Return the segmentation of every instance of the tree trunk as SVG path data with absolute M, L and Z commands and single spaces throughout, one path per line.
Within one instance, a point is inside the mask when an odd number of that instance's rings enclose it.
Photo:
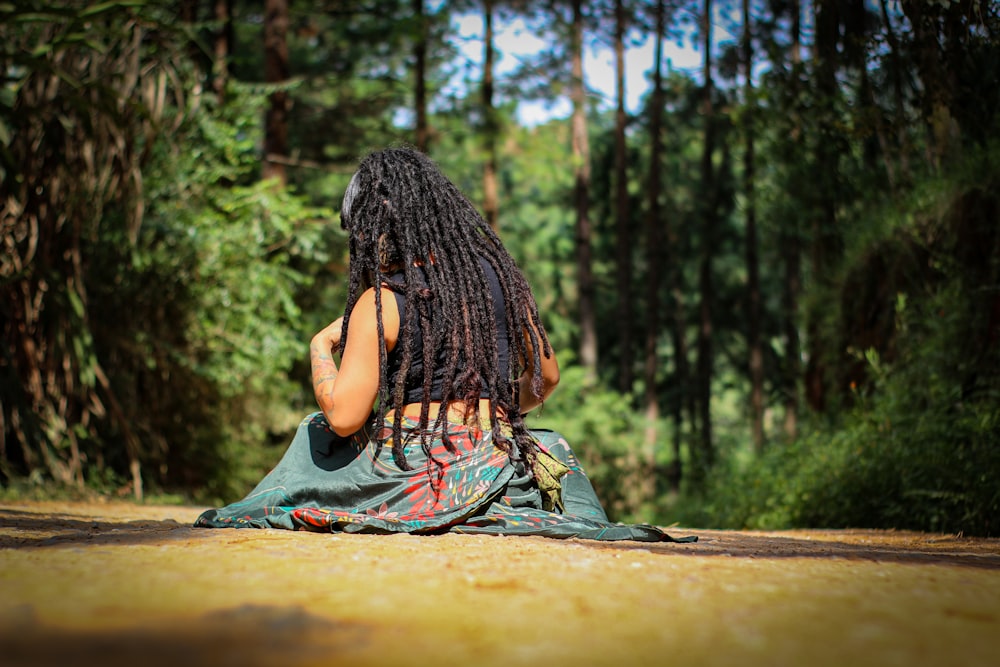
M 798 322 L 799 296 L 801 289 L 800 245 L 797 218 L 793 217 L 786 221 L 780 232 L 779 244 L 784 272 L 782 296 L 785 357 L 783 380 L 784 408 L 783 430 L 786 440 L 791 441 L 797 437 L 799 405 L 798 384 L 801 372 L 801 352 Z M 802 69 L 801 20 L 801 8 L 798 0 L 792 0 L 790 7 L 791 17 L 791 50 L 792 70 L 790 95 L 792 124 L 791 133 L 793 154 L 798 156 L 798 140 L 802 134 L 802 124 L 798 103 Z M 792 164 L 799 162 L 793 158 Z
M 484 188 L 484 216 L 487 222 L 494 231 L 498 231 L 498 215 L 499 211 L 497 173 L 497 144 L 499 129 L 496 109 L 493 104 L 494 76 L 495 56 L 493 38 L 493 0 L 484 0 L 484 64 L 482 94 L 485 119 L 484 136 L 486 151 L 483 180 Z
M 672 333 L 675 362 L 675 399 L 672 403 L 672 413 L 674 425 L 673 442 L 673 460 L 670 479 L 672 491 L 678 492 L 684 475 L 681 455 L 682 451 L 684 418 L 685 410 L 690 424 L 695 423 L 696 413 L 694 393 L 690 390 L 690 365 L 688 360 L 687 327 L 685 288 L 682 271 L 679 262 L 680 234 L 675 230 L 676 226 L 668 223 L 666 227 L 668 249 L 672 258 L 668 269 L 670 277 L 671 304 L 674 310 Z
M 289 23 L 288 0 L 265 0 L 264 46 L 264 69 L 265 81 L 269 84 L 276 84 L 286 82 L 290 74 L 287 35 Z M 280 90 L 272 93 L 269 97 L 270 102 L 265 119 L 265 153 L 262 171 L 262 179 L 276 179 L 282 185 L 287 183 L 285 164 L 288 154 L 288 123 L 289 101 L 287 91 Z
M 416 25 L 416 37 L 414 45 L 414 58 L 415 96 L 414 100 L 416 120 L 415 134 L 416 148 L 423 152 L 427 152 L 429 143 L 429 133 L 427 119 L 426 64 L 427 56 L 427 28 L 423 0 L 413 0 L 413 9 Z
M 816 39 L 815 43 L 817 94 L 819 104 L 814 177 L 813 184 L 818 206 L 812 220 L 810 251 L 812 281 L 820 290 L 831 279 L 830 272 L 840 253 L 839 231 L 837 227 L 836 204 L 839 183 L 836 120 L 835 111 L 837 104 L 838 89 L 836 75 L 839 62 L 837 49 L 840 23 L 837 0 L 823 0 L 816 5 Z M 816 307 L 807 312 L 806 332 L 809 351 L 805 375 L 806 395 L 812 409 L 822 412 L 827 407 L 828 392 L 827 367 L 820 323 L 821 316 Z
M 699 288 L 700 296 L 699 313 L 697 370 L 699 427 L 699 450 L 696 458 L 695 475 L 701 480 L 714 459 L 714 453 L 711 414 L 711 390 L 713 370 L 713 325 L 712 304 L 715 297 L 713 281 L 713 264 L 716 239 L 717 197 L 713 164 L 714 142 L 712 59 L 711 54 L 712 43 L 711 0 L 705 0 L 701 24 L 704 54 L 702 115 L 705 124 L 701 171 L 701 191 L 703 228 L 702 233 L 702 246 L 699 271 Z
M 745 70 L 745 105 L 744 195 L 746 202 L 746 254 L 748 281 L 747 290 L 748 347 L 749 351 L 748 367 L 750 379 L 750 408 L 752 441 L 758 454 L 763 451 L 765 440 L 763 424 L 763 354 L 760 331 L 761 301 L 755 197 L 755 104 L 752 72 L 753 58 L 752 28 L 750 10 L 750 0 L 743 0 L 743 58 Z
M 615 27 L 614 46 L 616 66 L 616 92 L 617 104 L 615 124 L 615 206 L 617 309 L 620 355 L 618 381 L 621 392 L 630 392 L 633 382 L 633 344 L 632 273 L 632 238 L 629 211 L 626 132 L 624 38 L 626 23 L 623 0 L 615 0 Z
M 575 171 L 575 187 L 576 231 L 575 238 L 579 297 L 580 345 L 580 362 L 586 371 L 590 381 L 596 381 L 597 357 L 597 342 L 595 308 L 595 287 L 592 269 L 592 232 L 589 214 L 589 192 L 591 175 L 589 146 L 586 119 L 586 94 L 583 75 L 583 23 L 582 0 L 573 0 L 573 17 L 571 43 L 572 75 L 571 97 L 573 106 L 572 123 L 572 152 Z
M 644 410 L 646 421 L 644 440 L 645 476 L 640 483 L 641 495 L 645 501 L 655 496 L 655 467 L 658 436 L 657 423 L 659 416 L 659 398 L 657 390 L 657 372 L 660 365 L 657 352 L 661 323 L 661 280 L 663 240 L 660 199 L 661 190 L 662 130 L 663 103 L 662 84 L 662 23 L 663 1 L 657 3 L 657 41 L 652 96 L 650 107 L 650 157 L 647 193 L 648 200 L 645 224 L 646 260 L 645 336 L 644 353 Z
M 226 86 L 228 78 L 228 60 L 233 44 L 233 13 L 232 0 L 215 0 L 214 7 L 214 14 L 215 20 L 219 25 L 213 39 L 213 68 L 212 89 L 220 101 L 224 99 Z
M 685 413 L 689 424 L 695 425 L 697 416 L 696 397 L 691 385 L 688 342 L 687 335 L 686 289 L 682 264 L 682 232 L 680 228 L 681 218 L 673 220 L 665 216 L 663 220 L 663 227 L 666 238 L 666 255 L 665 262 L 670 298 L 669 304 L 673 312 L 671 332 L 674 357 L 673 399 L 671 405 L 673 424 L 673 460 L 670 471 L 670 484 L 672 492 L 678 492 L 684 475 L 682 453 Z M 656 65 L 654 72 L 654 89 L 660 97 L 656 109 L 663 109 L 662 87 L 663 41 L 665 37 L 667 16 L 664 0 L 658 0 L 656 8 L 656 32 L 657 36 Z

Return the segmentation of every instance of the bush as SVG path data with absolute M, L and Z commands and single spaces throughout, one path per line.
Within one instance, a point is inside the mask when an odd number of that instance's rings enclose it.
M 873 349 L 853 351 L 863 369 L 850 403 L 826 423 L 816 424 L 795 443 L 774 446 L 761 457 L 727 457 L 712 471 L 704 492 L 691 493 L 670 513 L 685 524 L 737 528 L 847 527 L 898 528 L 987 536 L 1000 535 L 1000 447 L 1000 348 L 997 344 L 996 287 L 1000 280 L 994 212 L 1000 207 L 988 188 L 959 186 L 941 196 L 949 202 L 938 216 L 923 215 L 908 241 L 920 243 L 917 227 L 956 230 L 953 234 L 923 232 L 929 238 L 951 238 L 949 245 L 929 245 L 926 249 L 935 266 L 934 274 L 896 294 L 890 338 L 882 347 L 892 353 L 889 361 Z

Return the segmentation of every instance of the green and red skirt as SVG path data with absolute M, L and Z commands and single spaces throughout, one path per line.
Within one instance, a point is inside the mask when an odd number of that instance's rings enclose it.
M 245 498 L 220 509 L 206 510 L 194 525 L 211 528 L 234 527 L 277 528 L 335 532 L 394 533 L 457 533 L 524 535 L 601 540 L 694 541 L 696 537 L 674 538 L 655 526 L 610 522 L 589 481 L 565 439 L 554 431 L 532 431 L 539 447 L 534 474 L 497 447 L 489 429 L 454 423 L 447 424 L 450 448 L 439 433 L 426 450 L 415 435 L 404 451 L 409 470 L 401 469 L 393 459 L 391 443 L 359 434 L 346 439 L 335 434 L 320 412 L 305 417 L 283 458 Z M 417 429 L 415 420 L 404 418 L 404 435 Z

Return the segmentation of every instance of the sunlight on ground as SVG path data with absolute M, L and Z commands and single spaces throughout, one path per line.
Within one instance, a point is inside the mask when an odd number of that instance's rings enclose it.
M 849 665 L 995 665 L 1000 623 L 1000 541 L 877 531 L 809 531 L 750 533 L 672 529 L 674 535 L 698 534 L 698 544 L 606 544 L 521 537 L 324 535 L 270 530 L 211 530 L 190 528 L 199 508 L 30 503 L 0 505 L 0 639 L 5 665 L 273 665 L 546 665 Z

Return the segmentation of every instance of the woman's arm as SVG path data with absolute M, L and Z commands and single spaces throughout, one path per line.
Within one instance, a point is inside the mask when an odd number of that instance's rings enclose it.
M 547 358 L 544 353 L 546 343 L 545 332 L 532 325 L 529 318 L 529 325 L 536 335 L 541 348 L 539 352 L 542 385 L 540 397 L 536 397 L 531 389 L 531 384 L 534 373 L 534 355 L 531 335 L 528 331 L 524 332 L 526 347 L 525 369 L 518 380 L 519 402 L 519 410 L 523 414 L 541 405 L 543 401 L 549 397 L 558 384 L 560 377 L 559 365 L 553 350 Z
M 312 381 L 315 398 L 321 410 L 329 419 L 332 408 L 333 389 L 340 373 L 334 358 L 334 351 L 339 345 L 342 335 L 342 329 L 343 317 L 336 320 L 322 330 L 313 337 L 310 344 L 310 357 Z
M 377 396 L 379 385 L 379 338 L 374 289 L 368 289 L 359 299 L 352 312 L 344 351 L 339 370 L 334 360 L 334 351 L 339 344 L 342 334 L 342 318 L 332 323 L 313 337 L 310 346 L 310 353 L 314 393 L 318 404 L 331 427 L 337 434 L 346 437 L 358 431 L 369 417 Z M 383 327 L 388 351 L 395 346 L 399 328 L 399 314 L 393 292 L 382 288 Z

